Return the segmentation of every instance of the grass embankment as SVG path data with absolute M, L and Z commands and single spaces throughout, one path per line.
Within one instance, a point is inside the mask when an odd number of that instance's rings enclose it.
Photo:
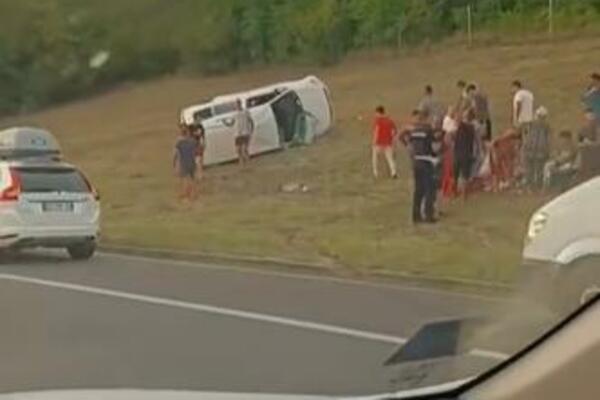
M 120 89 L 105 95 L 3 123 L 35 123 L 49 128 L 59 137 L 68 158 L 83 166 L 103 195 L 104 241 L 116 244 L 282 257 L 294 260 L 328 263 L 334 268 L 363 273 L 381 268 L 434 276 L 509 281 L 517 268 L 527 217 L 542 199 L 508 193 L 473 197 L 468 203 L 456 202 L 448 208 L 448 216 L 439 226 L 413 228 L 409 222 L 411 181 L 404 151 L 399 151 L 401 179 L 373 181 L 370 173 L 368 124 L 356 118 L 361 113 L 370 116 L 371 108 L 380 103 L 387 105 L 392 115 L 401 120 L 415 106 L 425 83 L 432 83 L 444 101 L 454 101 L 456 79 L 462 78 L 479 82 L 489 94 L 496 128 L 506 127 L 510 108 L 509 81 L 518 77 L 534 90 L 539 104 L 547 105 L 554 128 L 577 127 L 582 117 L 578 98 L 590 70 L 600 65 L 600 38 L 548 44 L 467 49 L 459 47 L 440 48 L 396 57 L 384 53 L 356 56 L 335 67 L 325 69 L 279 67 L 249 71 L 230 76 L 198 79 L 177 77 Z M 170 166 L 178 109 L 204 98 L 279 80 L 299 77 L 306 73 L 316 73 L 329 84 L 334 95 L 337 118 L 336 130 L 310 148 L 295 149 L 258 158 L 243 172 L 233 164 L 208 169 L 200 201 L 192 210 L 183 210 L 174 199 L 175 183 Z M 304 194 L 282 194 L 279 190 L 280 185 L 293 181 L 306 183 L 312 190 Z

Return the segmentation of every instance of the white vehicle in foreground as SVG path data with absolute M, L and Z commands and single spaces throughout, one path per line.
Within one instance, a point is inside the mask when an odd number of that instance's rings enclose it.
M 322 81 L 312 75 L 300 80 L 283 82 L 248 91 L 215 97 L 209 102 L 188 107 L 181 112 L 180 119 L 184 124 L 202 123 L 205 129 L 206 145 L 203 164 L 208 165 L 231 161 L 237 159 L 232 126 L 237 100 L 241 100 L 243 107 L 249 110 L 254 124 L 254 130 L 249 149 L 251 156 L 280 149 L 300 136 L 308 143 L 313 137 L 323 135 L 331 128 L 333 120 L 333 110 L 328 88 Z
M 596 177 L 560 195 L 536 211 L 530 220 L 523 253 L 524 266 L 530 282 L 534 285 L 535 290 L 548 291 L 550 301 L 561 308 L 565 307 L 572 308 L 578 304 L 585 301 L 599 291 L 600 283 L 600 177 Z
M 72 259 L 88 259 L 94 254 L 99 230 L 100 204 L 98 196 L 94 188 L 81 171 L 74 166 L 60 161 L 60 149 L 55 139 L 49 132 L 34 128 L 12 128 L 0 132 L 0 249 L 15 249 L 41 247 L 66 248 Z

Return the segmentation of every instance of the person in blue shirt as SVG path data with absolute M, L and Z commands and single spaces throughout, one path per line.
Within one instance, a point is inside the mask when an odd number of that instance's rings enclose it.
M 176 175 L 180 178 L 181 184 L 181 188 L 180 199 L 192 201 L 196 198 L 196 178 L 197 166 L 198 142 L 193 136 L 189 126 L 182 124 L 180 127 L 180 135 L 175 145 L 173 159 L 173 165 Z

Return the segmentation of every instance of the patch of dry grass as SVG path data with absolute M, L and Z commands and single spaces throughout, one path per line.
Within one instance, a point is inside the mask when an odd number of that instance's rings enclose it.
M 356 118 L 359 114 L 369 116 L 375 104 L 384 103 L 397 120 L 403 120 L 419 99 L 424 83 L 434 84 L 440 98 L 449 102 L 455 99 L 454 83 L 460 78 L 478 81 L 490 95 L 496 128 L 506 127 L 510 110 L 510 81 L 518 77 L 534 90 L 539 103 L 549 108 L 554 128 L 577 127 L 581 119 L 578 98 L 589 72 L 600 64 L 600 38 L 531 45 L 484 47 L 469 50 L 452 44 L 396 56 L 385 52 L 357 55 L 332 68 L 287 67 L 258 68 L 230 76 L 207 78 L 172 77 L 149 83 L 122 88 L 109 94 L 3 122 L 3 126 L 24 122 L 48 127 L 59 137 L 68 158 L 84 167 L 103 195 L 104 239 L 111 243 L 282 257 L 298 260 L 325 262 L 363 273 L 384 268 L 429 275 L 509 281 L 519 261 L 523 233 L 529 214 L 542 199 L 511 194 L 481 195 L 465 204 L 459 202 L 449 205 L 448 216 L 440 226 L 414 228 L 409 224 L 410 174 L 403 151 L 399 151 L 401 179 L 373 181 L 369 169 L 369 124 Z M 254 159 L 248 170 L 241 171 L 234 165 L 216 166 L 207 171 L 201 201 L 188 211 L 181 208 L 174 199 L 175 184 L 170 166 L 179 108 L 220 93 L 249 88 L 274 81 L 299 77 L 312 72 L 327 81 L 334 95 L 337 120 L 335 131 L 312 147 L 295 149 Z M 281 194 L 278 186 L 291 181 L 305 182 L 311 189 L 307 194 Z

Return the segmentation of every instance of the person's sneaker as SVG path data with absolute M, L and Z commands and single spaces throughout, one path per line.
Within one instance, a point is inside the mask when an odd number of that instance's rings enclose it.
M 427 218 L 424 222 L 428 224 L 434 224 L 438 223 L 439 220 L 436 218 Z
M 392 179 L 397 179 L 398 177 L 398 175 L 396 174 L 394 174 L 392 175 L 391 176 Z

